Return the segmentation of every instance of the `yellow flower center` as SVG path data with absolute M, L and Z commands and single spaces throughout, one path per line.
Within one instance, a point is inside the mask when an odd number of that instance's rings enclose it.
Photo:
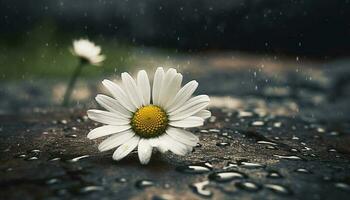
M 168 118 L 164 110 L 161 108 L 157 106 L 153 105 L 149 105 L 140 108 L 135 112 L 132 118 L 131 123 L 132 128 L 137 135 L 144 138 L 149 138 L 158 136 L 164 133 L 166 128 L 168 124 Z

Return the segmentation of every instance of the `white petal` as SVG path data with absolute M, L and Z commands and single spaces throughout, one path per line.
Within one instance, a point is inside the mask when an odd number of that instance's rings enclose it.
M 98 103 L 107 110 L 111 112 L 113 112 L 123 116 L 123 117 L 130 118 L 132 115 L 132 113 L 119 103 L 117 100 L 105 95 L 100 94 L 95 97 L 97 98 L 95 98 Z
M 202 110 L 197 113 L 193 115 L 199 117 L 200 117 L 204 119 L 206 119 L 210 118 L 212 114 L 211 113 L 209 110 Z
M 188 128 L 202 126 L 204 122 L 204 120 L 203 119 L 199 117 L 192 116 L 185 119 L 176 121 L 172 121 L 168 124 L 175 127 L 185 128 Z
M 169 107 L 172 102 L 173 102 L 176 95 L 179 91 L 181 87 L 182 78 L 183 78 L 181 74 L 179 73 L 177 73 L 174 79 L 169 87 L 166 97 L 167 97 L 164 101 L 164 107 L 165 109 Z
M 159 139 L 152 144 L 155 144 L 157 148 L 161 153 L 165 153 L 165 152 L 169 151 L 168 145 L 167 140 L 166 142 L 167 137 L 164 137 L 162 136 L 166 134 L 164 134 L 161 136 L 157 138 Z
M 157 147 L 159 138 L 157 137 L 153 137 L 155 138 L 149 138 L 148 140 L 149 144 L 153 147 Z
M 135 82 L 135 81 L 128 73 L 124 72 L 121 76 L 122 77 L 123 85 L 129 98 L 135 107 L 139 108 L 142 107 L 143 103 L 143 98 L 141 93 Z
M 138 156 L 141 163 L 142 164 L 148 164 L 148 163 L 150 160 L 152 152 L 152 147 L 149 142 L 148 139 L 140 139 L 139 143 L 138 144 Z
M 98 148 L 101 152 L 103 151 L 107 151 L 111 149 L 115 148 L 123 144 L 129 140 L 133 137 L 135 136 L 135 132 L 134 134 L 131 130 L 126 130 L 128 131 L 124 131 L 111 136 L 103 141 L 98 147 Z
M 158 67 L 155 73 L 153 83 L 152 96 L 153 104 L 158 105 L 159 103 L 159 95 L 163 78 L 164 76 L 164 72 L 163 68 L 159 67 Z
M 105 59 L 106 57 L 103 55 L 97 55 L 93 57 L 90 57 L 89 59 L 91 64 L 93 65 L 100 66 Z
M 162 139 L 164 138 L 158 137 L 154 137 L 156 138 L 152 138 L 148 139 L 151 146 L 156 148 L 162 153 L 166 153 L 164 152 L 168 151 L 168 149 L 165 144 L 166 143 L 162 143 Z
M 107 126 L 102 126 L 94 129 L 89 132 L 87 136 L 87 138 L 91 139 L 95 139 L 101 137 L 120 132 L 125 131 L 131 128 L 131 126 L 129 125 L 115 126 L 109 125 L 105 125 Z
M 130 100 L 127 96 L 124 91 L 120 86 L 113 82 L 109 80 L 106 79 L 102 81 L 103 84 L 113 96 L 113 97 L 117 99 L 118 101 L 122 105 L 127 109 L 132 112 L 135 112 L 137 108 L 138 107 L 133 106 L 130 102 Z
M 174 78 L 170 83 L 169 81 L 169 86 L 166 93 L 167 93 L 163 99 L 163 103 L 162 103 L 164 108 L 168 107 L 172 102 L 174 99 L 174 98 L 180 89 L 181 88 L 181 84 L 183 77 L 180 73 L 177 73 Z
M 171 112 L 175 110 L 184 104 L 191 96 L 197 88 L 198 87 L 198 83 L 195 81 L 191 81 L 181 88 L 171 102 L 168 104 L 169 106 L 164 108 L 169 112 Z
M 169 97 L 169 93 L 173 83 L 177 74 L 176 70 L 172 68 L 170 68 L 165 74 L 163 80 L 161 84 L 161 87 L 159 95 L 159 105 L 163 107 L 167 101 Z
M 145 105 L 151 104 L 150 103 L 151 92 L 149 79 L 147 73 L 146 74 L 145 70 L 142 70 L 138 72 L 137 81 L 137 85 L 142 94 L 143 98 L 144 104 Z
M 174 139 L 186 145 L 191 146 L 196 146 L 199 140 L 199 138 L 190 132 L 186 131 L 186 130 L 170 127 L 166 130 L 166 132 L 167 134 Z
M 182 106 L 176 110 L 172 112 L 169 113 L 169 118 L 171 121 L 174 120 L 179 120 L 184 119 L 193 115 L 208 106 L 210 100 L 208 96 L 206 95 L 200 95 L 190 99 Z
M 113 159 L 118 161 L 119 160 L 123 158 L 128 155 L 131 151 L 135 149 L 138 144 L 140 138 L 137 136 L 135 136 L 128 141 L 119 147 L 113 154 Z
M 188 153 L 188 149 L 186 145 L 173 139 L 168 135 L 166 134 L 162 134 L 164 135 L 160 136 L 162 145 L 166 146 L 167 148 L 168 149 L 175 154 L 180 155 L 186 155 Z
M 111 112 L 99 110 L 92 109 L 87 111 L 87 114 L 90 119 L 104 124 L 115 125 L 126 125 L 130 123 L 130 120 L 124 117 Z

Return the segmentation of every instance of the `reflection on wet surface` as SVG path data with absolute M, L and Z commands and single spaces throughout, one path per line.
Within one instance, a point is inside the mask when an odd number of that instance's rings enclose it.
M 198 93 L 209 93 L 212 101 L 210 109 L 213 115 L 203 127 L 192 130 L 201 140 L 188 156 L 180 157 L 170 153 L 162 154 L 155 152 L 148 166 L 139 165 L 136 152 L 132 153 L 124 160 L 116 162 L 111 159 L 112 152 L 99 153 L 96 147 L 98 142 L 91 141 L 86 138 L 88 131 L 100 125 L 87 119 L 83 102 L 77 108 L 67 109 L 54 107 L 45 108 L 47 102 L 36 102 L 44 106 L 38 108 L 23 110 L 16 116 L 6 114 L 11 108 L 11 96 L 4 102 L 0 100 L 1 119 L 0 132 L 0 186 L 6 199 L 16 198 L 17 192 L 21 196 L 37 198 L 61 198 L 110 199 L 117 196 L 122 199 L 147 197 L 156 199 L 175 197 L 179 194 L 188 199 L 208 198 L 217 199 L 229 199 L 233 197 L 251 199 L 278 199 L 285 196 L 297 199 L 347 199 L 350 186 L 349 178 L 350 164 L 349 109 L 346 94 L 342 93 L 339 99 L 332 97 L 332 83 L 337 80 L 336 72 L 329 72 L 325 77 L 323 69 L 315 69 L 315 75 L 306 68 L 297 72 L 293 69 L 287 72 L 276 71 L 258 66 L 231 72 L 233 65 L 228 57 L 221 60 L 208 59 L 216 66 L 190 69 L 198 72 L 191 75 L 201 84 Z M 89 94 L 96 94 L 98 89 L 89 89 Z M 20 86 L 11 86 L 16 92 Z M 39 189 L 42 193 L 32 193 Z M 218 70 L 214 67 L 227 70 Z M 43 92 L 42 96 L 49 95 Z

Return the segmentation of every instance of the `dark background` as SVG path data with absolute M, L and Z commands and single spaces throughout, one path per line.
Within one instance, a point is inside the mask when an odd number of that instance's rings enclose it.
M 322 58 L 345 56 L 349 55 L 350 49 L 350 0 L 229 0 L 176 0 L 172 1 L 156 0 L 103 1 L 81 0 L 70 1 L 66 0 L 57 1 L 39 0 L 0 0 L 0 37 L 16 41 L 20 38 L 30 37 L 32 28 L 44 22 L 50 21 L 59 33 L 83 33 L 90 37 L 97 37 L 105 39 L 116 38 L 132 44 L 176 49 L 180 51 L 187 50 L 193 51 L 214 50 L 236 50 L 257 53 L 273 53 L 293 55 L 301 55 Z M 42 29 L 43 32 L 52 30 Z

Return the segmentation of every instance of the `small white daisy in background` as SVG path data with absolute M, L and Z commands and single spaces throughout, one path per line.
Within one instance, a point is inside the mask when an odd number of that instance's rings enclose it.
M 77 40 L 74 40 L 73 43 L 73 47 L 72 51 L 73 55 L 79 57 L 92 65 L 97 65 L 95 66 L 101 65 L 101 63 L 105 60 L 105 56 L 101 54 L 101 48 L 98 46 L 97 46 L 92 42 L 86 39 L 81 39 Z
M 184 129 L 188 128 L 202 126 L 205 120 L 211 116 L 211 112 L 206 109 L 210 100 L 207 95 L 192 96 L 198 86 L 197 82 L 193 80 L 181 87 L 182 80 L 183 76 L 174 69 L 170 68 L 165 72 L 162 68 L 158 68 L 155 73 L 152 87 L 147 74 L 144 70 L 139 71 L 135 80 L 127 73 L 121 73 L 122 83 L 123 84 L 119 85 L 109 80 L 103 80 L 103 84 L 114 98 L 100 94 L 96 96 L 96 100 L 106 111 L 93 109 L 87 111 L 88 117 L 93 120 L 106 125 L 97 128 L 90 131 L 87 137 L 93 139 L 105 136 L 109 136 L 98 147 L 101 152 L 117 148 L 114 152 L 113 157 L 114 160 L 120 160 L 126 156 L 137 147 L 138 155 L 139 159 L 142 164 L 147 164 L 150 160 L 153 148 L 155 148 L 163 153 L 169 151 L 178 155 L 184 155 L 192 151 L 193 147 L 198 143 L 199 137 Z
M 72 94 L 75 83 L 78 77 L 79 76 L 84 65 L 89 64 L 98 66 L 102 64 L 102 63 L 105 59 L 105 56 L 101 54 L 101 47 L 97 46 L 92 42 L 86 39 L 81 39 L 77 40 L 73 40 L 73 47 L 71 50 L 72 54 L 77 57 L 81 59 L 78 65 L 75 69 L 69 82 L 65 93 L 64 96 L 62 104 L 64 106 L 68 106 L 69 104 L 70 98 Z

